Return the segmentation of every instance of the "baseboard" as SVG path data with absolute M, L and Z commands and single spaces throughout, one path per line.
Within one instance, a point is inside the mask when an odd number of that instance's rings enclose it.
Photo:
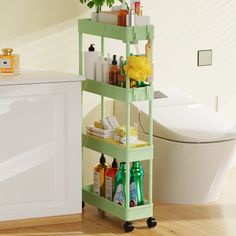
M 8 229 L 12 229 L 19 228 L 28 227 L 39 226 L 56 224 L 69 223 L 77 222 L 81 221 L 81 214 L 73 214 L 71 215 L 56 216 L 50 217 L 36 218 L 20 220 L 6 221 L 4 221 L 0 222 L 0 230 Z

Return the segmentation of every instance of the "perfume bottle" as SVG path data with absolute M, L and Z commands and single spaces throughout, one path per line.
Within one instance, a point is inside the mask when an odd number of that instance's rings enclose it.
M 5 48 L 3 49 L 2 50 L 3 54 L 1 55 L 0 56 L 0 73 L 3 75 L 18 75 L 20 71 L 19 59 L 19 55 L 17 54 L 13 54 L 13 49 L 9 48 Z

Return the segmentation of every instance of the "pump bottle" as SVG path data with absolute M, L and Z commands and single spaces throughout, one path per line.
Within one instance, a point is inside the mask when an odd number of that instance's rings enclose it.
M 96 63 L 98 60 L 99 56 L 99 52 L 95 51 L 95 45 L 93 44 L 91 44 L 87 52 L 84 52 L 84 74 L 87 79 L 95 80 L 96 74 Z

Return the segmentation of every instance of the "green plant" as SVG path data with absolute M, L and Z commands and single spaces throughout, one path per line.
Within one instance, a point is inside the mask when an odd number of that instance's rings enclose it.
M 88 4 L 86 5 L 90 8 L 93 8 L 95 5 L 97 13 L 99 13 L 101 11 L 101 7 L 105 4 L 110 8 L 112 7 L 115 1 L 116 0 L 81 0 L 79 1 L 83 4 Z M 121 2 L 123 2 L 123 0 L 118 0 Z

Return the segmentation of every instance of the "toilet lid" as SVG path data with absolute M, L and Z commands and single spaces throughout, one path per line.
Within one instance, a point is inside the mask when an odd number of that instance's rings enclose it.
M 229 140 L 236 139 L 236 124 L 223 116 L 222 115 L 211 110 L 207 106 L 197 103 L 193 104 L 188 104 L 172 106 L 162 107 L 157 106 L 153 105 L 153 135 L 162 138 L 174 141 L 182 142 L 199 143 L 204 143 L 224 141 Z M 146 133 L 148 130 L 148 107 L 144 105 L 140 111 L 140 118 L 139 116 L 140 125 Z

